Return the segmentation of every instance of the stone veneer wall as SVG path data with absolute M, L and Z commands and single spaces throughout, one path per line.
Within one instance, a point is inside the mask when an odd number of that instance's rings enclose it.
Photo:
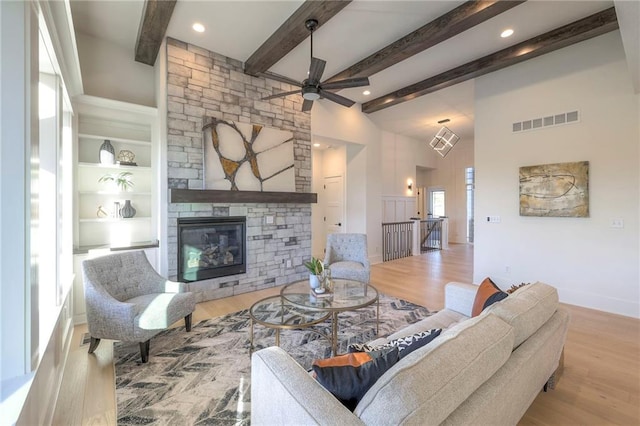
M 310 113 L 301 113 L 301 101 L 298 96 L 262 101 L 262 97 L 272 94 L 274 88 L 284 91 L 295 90 L 291 86 L 268 79 L 244 75 L 241 62 L 174 39 L 167 39 L 168 188 L 203 189 L 203 135 L 201 130 L 207 116 L 292 131 L 294 135 L 294 155 L 297 192 L 311 192 L 311 154 Z M 311 256 L 311 206 L 307 204 L 262 204 L 179 203 L 168 205 L 168 252 L 169 274 L 173 280 L 177 275 L 177 221 L 178 217 L 223 216 L 247 216 L 247 273 L 190 283 L 190 288 L 196 295 L 198 301 L 210 300 L 284 284 L 308 276 L 302 262 Z M 273 216 L 273 223 L 266 224 L 266 216 Z M 293 267 L 285 267 L 290 259 Z

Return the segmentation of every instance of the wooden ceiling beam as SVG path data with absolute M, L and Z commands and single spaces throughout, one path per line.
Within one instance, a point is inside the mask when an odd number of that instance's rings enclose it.
M 135 56 L 135 61 L 154 66 L 158 53 L 167 29 L 177 0 L 145 0 L 142 17 L 140 24 L 136 43 Z
M 501 0 L 484 1 L 470 0 L 459 6 L 371 55 L 328 79 L 326 82 L 331 82 L 353 77 L 369 77 L 412 56 L 455 36 L 500 14 L 526 1 L 527 0 Z
M 362 105 L 362 111 L 366 113 L 372 113 L 454 85 L 510 66 L 568 46 L 609 32 L 618 29 L 618 24 L 615 9 L 612 7 L 603 11 L 525 41 L 510 47 L 457 67 L 367 102 Z
M 318 20 L 318 28 L 324 24 L 349 4 L 353 0 L 306 0 L 245 62 L 245 73 L 254 76 L 266 71 L 281 59 L 309 36 L 309 31 L 305 26 L 305 22 L 312 18 Z

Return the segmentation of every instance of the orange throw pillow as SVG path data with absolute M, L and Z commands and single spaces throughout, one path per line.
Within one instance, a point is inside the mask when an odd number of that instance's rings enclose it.
M 474 301 L 472 312 L 472 317 L 476 317 L 486 308 L 492 304 L 504 299 L 509 295 L 503 291 L 488 277 L 483 280 L 478 289 Z

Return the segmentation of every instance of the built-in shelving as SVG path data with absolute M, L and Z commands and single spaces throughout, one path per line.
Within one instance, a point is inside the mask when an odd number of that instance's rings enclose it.
M 76 209 L 77 217 L 75 248 L 95 246 L 120 247 L 128 245 L 135 247 L 141 242 L 158 240 L 155 200 L 157 196 L 152 131 L 153 120 L 141 116 L 140 111 L 152 112 L 156 110 L 133 105 L 96 98 L 86 97 L 87 102 L 78 102 L 77 127 Z M 116 159 L 122 150 L 131 151 L 135 156 L 134 161 L 136 165 L 113 163 L 105 164 L 100 162 L 100 148 L 106 139 L 114 148 Z M 102 177 L 126 172 L 134 185 L 125 191 L 113 182 L 100 182 Z M 128 200 L 136 210 L 136 215 L 132 218 L 121 218 L 117 207 L 122 208 Z
M 85 311 L 81 264 L 84 259 L 118 250 L 144 249 L 152 265 L 157 266 L 159 241 L 158 222 L 159 206 L 157 131 L 157 109 L 84 95 L 74 98 L 75 171 L 74 184 L 74 269 L 76 276 L 74 283 L 74 321 L 83 323 Z M 120 151 L 127 150 L 133 152 L 135 165 L 114 163 L 109 165 L 100 163 L 100 146 L 108 139 L 115 150 L 116 161 Z M 102 176 L 127 172 L 134 186 L 124 190 L 111 181 L 100 182 Z M 122 208 L 127 200 L 137 210 L 133 218 L 118 217 L 117 205 Z

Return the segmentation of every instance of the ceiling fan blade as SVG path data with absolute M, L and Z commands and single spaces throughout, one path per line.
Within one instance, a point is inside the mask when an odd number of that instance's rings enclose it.
M 321 96 L 322 97 L 342 105 L 348 107 L 350 107 L 355 104 L 355 102 L 349 99 L 331 92 L 321 89 L 319 92 Z
M 260 73 L 261 76 L 277 81 L 281 82 L 295 86 L 302 86 L 301 83 L 285 76 L 270 72 L 266 72 Z
M 307 112 L 311 110 L 313 105 L 313 102 L 314 101 L 305 99 L 302 106 L 302 112 Z
M 299 88 L 298 90 L 283 92 L 275 94 L 261 98 L 261 100 L 267 100 L 282 97 L 288 96 L 294 94 L 299 94 L 300 92 Z
M 309 78 L 308 76 L 309 81 L 315 83 L 315 84 L 319 83 L 325 68 L 326 61 L 318 58 L 312 57 L 309 72 Z
M 327 90 L 340 89 L 366 86 L 370 85 L 368 77 L 357 77 L 353 78 L 349 78 L 333 82 L 325 83 L 321 84 L 322 89 Z

